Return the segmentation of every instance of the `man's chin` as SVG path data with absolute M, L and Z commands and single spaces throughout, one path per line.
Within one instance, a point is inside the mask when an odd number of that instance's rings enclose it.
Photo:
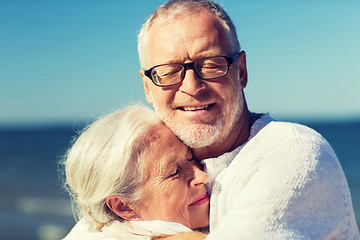
M 218 139 L 221 133 L 221 129 L 217 127 L 205 125 L 199 125 L 201 126 L 191 127 L 178 128 L 175 126 L 172 128 L 170 127 L 177 136 L 188 146 L 195 149 L 202 148 L 209 146 L 215 143 Z
M 216 123 L 211 123 L 197 122 L 201 120 L 201 119 L 193 121 L 188 121 L 182 117 L 176 116 L 176 114 L 171 114 L 168 112 L 166 113 L 159 108 L 154 105 L 155 110 L 158 115 L 162 120 L 183 143 L 190 147 L 195 149 L 202 148 L 209 146 L 213 144 L 219 140 L 219 137 L 223 128 L 223 124 L 219 124 L 220 120 Z

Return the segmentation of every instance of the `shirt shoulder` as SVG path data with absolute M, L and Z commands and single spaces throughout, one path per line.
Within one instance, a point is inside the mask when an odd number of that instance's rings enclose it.
M 65 240 L 101 240 L 99 239 L 106 240 L 114 240 L 111 238 L 105 238 L 104 234 L 102 232 L 96 231 L 98 232 L 93 232 L 89 231 L 89 225 L 86 221 L 85 218 L 81 218 L 79 222 L 77 222 L 65 238 L 62 239 Z
M 310 140 L 322 141 L 326 142 L 322 135 L 313 129 L 307 126 L 296 123 L 286 122 L 274 121 L 270 123 L 269 124 L 261 130 L 264 131 L 274 137 L 286 139 L 295 138 L 306 138 Z

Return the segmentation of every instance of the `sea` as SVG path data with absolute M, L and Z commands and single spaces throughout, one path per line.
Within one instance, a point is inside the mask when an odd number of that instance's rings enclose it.
M 74 136 L 84 125 L 80 124 L 36 126 L 27 127 L 23 126 L 11 127 L 0 126 L 0 240 L 58 240 L 63 238 L 69 231 L 75 223 L 71 208 L 71 203 L 68 195 L 62 186 L 61 169 L 59 165 Z M 311 127 L 321 133 L 330 143 L 336 152 L 347 178 L 351 192 L 354 210 L 359 226 L 360 220 L 360 119 L 349 121 L 328 121 L 300 122 Z

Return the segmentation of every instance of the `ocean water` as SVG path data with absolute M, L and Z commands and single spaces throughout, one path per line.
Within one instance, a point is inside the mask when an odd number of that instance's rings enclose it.
M 68 196 L 62 185 L 58 169 L 58 163 L 70 144 L 72 137 L 83 126 L 80 124 L 71 126 L 62 126 L 22 128 L 0 128 L 0 240 L 47 240 L 60 239 L 66 235 L 75 222 L 71 212 L 71 204 Z M 351 122 L 315 122 L 304 123 L 319 132 L 330 142 L 338 156 L 347 178 L 350 187 L 356 216 L 359 226 L 360 215 L 360 120 Z

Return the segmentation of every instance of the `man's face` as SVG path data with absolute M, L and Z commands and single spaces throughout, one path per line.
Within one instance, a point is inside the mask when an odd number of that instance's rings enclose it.
M 143 70 L 139 70 L 143 80 L 146 97 L 149 103 L 154 105 L 156 111 L 160 117 L 169 127 L 184 143 L 193 148 L 200 148 L 214 144 L 219 144 L 227 139 L 235 126 L 241 126 L 240 117 L 244 106 L 243 101 L 242 90 L 246 85 L 246 74 L 240 79 L 240 72 L 246 73 L 245 54 L 241 53 L 239 59 L 232 64 L 227 75 L 213 80 L 201 80 L 192 69 L 187 70 L 183 81 L 177 85 L 168 87 L 159 87 L 154 85 L 149 78 L 145 76 Z M 234 52 L 229 35 L 218 18 L 208 12 L 202 11 L 195 15 L 186 15 L 169 24 L 156 22 L 151 28 L 149 34 L 147 68 L 160 64 L 171 63 L 185 63 L 195 61 L 206 57 L 219 56 L 232 56 Z

